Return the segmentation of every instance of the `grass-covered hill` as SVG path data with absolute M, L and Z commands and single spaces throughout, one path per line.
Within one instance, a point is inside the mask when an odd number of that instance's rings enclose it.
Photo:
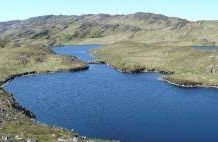
M 147 43 L 160 42 L 166 44 L 177 44 L 179 43 L 183 45 L 198 44 L 218 44 L 218 34 L 214 31 L 218 30 L 218 21 L 203 21 L 193 22 L 183 19 L 173 17 L 169 17 L 162 15 L 158 14 L 146 13 L 134 13 L 136 14 L 122 15 L 112 15 L 102 14 L 94 15 L 68 16 L 55 16 L 53 15 L 36 17 L 21 21 L 14 21 L 4 22 L 0 23 L 0 47 L 9 46 L 18 46 L 24 42 L 33 41 L 47 42 L 51 45 L 62 43 L 77 43 L 75 42 L 84 43 L 111 43 L 124 40 L 128 40 Z
M 218 86 L 218 52 L 213 50 L 201 50 L 187 46 L 165 46 L 155 45 L 133 42 L 126 42 L 118 42 L 114 44 L 108 45 L 103 48 L 99 49 L 94 52 L 98 59 L 105 61 L 114 67 L 124 72 L 160 72 L 168 75 L 164 76 L 164 80 L 178 85 L 182 85 L 191 87 L 195 86 L 216 87 Z

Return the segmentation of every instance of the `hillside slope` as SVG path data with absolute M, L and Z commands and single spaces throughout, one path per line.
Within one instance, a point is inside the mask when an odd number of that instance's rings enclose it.
M 134 13 L 136 14 L 122 15 L 112 15 L 102 14 L 94 15 L 70 16 L 62 16 L 64 15 L 56 16 L 52 15 L 36 17 L 21 21 L 16 21 L 4 22 L 0 23 L 0 46 L 18 46 L 23 43 L 32 41 L 36 42 L 42 42 L 46 44 L 53 45 L 61 43 L 112 43 L 124 40 L 128 40 L 146 43 L 161 43 L 166 45 L 171 44 L 191 45 L 194 44 L 209 44 L 211 45 L 218 44 L 218 34 L 214 31 L 218 30 L 218 21 L 203 21 L 193 22 L 183 19 L 173 17 L 169 17 L 162 15 L 158 14 L 146 13 Z

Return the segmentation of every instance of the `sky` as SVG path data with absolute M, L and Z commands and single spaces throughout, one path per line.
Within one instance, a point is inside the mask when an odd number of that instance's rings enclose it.
M 162 14 L 168 16 L 178 17 L 194 21 L 199 20 L 218 20 L 218 0 L 2 0 L 0 7 L 0 21 L 5 21 L 21 19 L 26 19 L 30 17 L 46 15 L 71 15 L 94 14 L 103 13 L 110 14 L 128 14 L 138 12 L 149 12 L 153 13 Z

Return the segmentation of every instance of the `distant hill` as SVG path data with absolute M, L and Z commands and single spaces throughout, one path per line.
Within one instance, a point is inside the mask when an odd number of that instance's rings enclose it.
M 52 45 L 63 43 L 112 43 L 124 40 L 129 40 L 146 43 L 159 43 L 166 45 L 170 44 L 189 45 L 207 44 L 212 45 L 218 44 L 218 35 L 216 31 L 218 31 L 218 21 L 200 21 L 194 22 L 174 17 L 168 17 L 163 15 L 150 13 L 144 13 L 140 12 L 135 14 L 123 15 L 111 15 L 105 14 L 73 16 L 69 16 L 59 15 L 60 16 L 50 15 L 30 18 L 26 20 L 18 21 L 20 20 L 15 21 L 3 22 L 0 23 L 0 46 L 18 46 L 22 43 L 31 41 L 44 43 Z

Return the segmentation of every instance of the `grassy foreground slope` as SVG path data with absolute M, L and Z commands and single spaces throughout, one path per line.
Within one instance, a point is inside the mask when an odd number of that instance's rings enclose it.
M 217 64 L 218 60 L 218 52 L 212 51 L 204 51 L 196 49 L 186 46 L 162 46 L 157 44 L 151 45 L 153 44 L 146 44 L 133 42 L 129 42 L 125 41 L 126 42 L 120 42 L 110 45 L 108 45 L 103 48 L 96 50 L 94 53 L 99 60 L 103 60 L 107 62 L 116 68 L 120 69 L 122 71 L 127 72 L 150 71 L 155 71 L 170 74 L 165 76 L 164 79 L 169 81 L 180 85 L 197 86 L 218 86 L 218 68 Z

